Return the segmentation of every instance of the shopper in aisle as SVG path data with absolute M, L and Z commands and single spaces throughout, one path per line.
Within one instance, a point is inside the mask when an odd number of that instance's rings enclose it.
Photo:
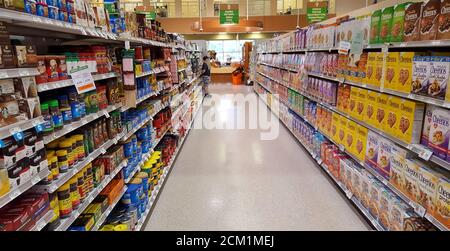
M 211 72 L 210 67 L 211 69 L 210 59 L 208 56 L 204 56 L 203 58 L 202 73 L 203 91 L 205 95 L 206 96 L 208 97 L 209 96 L 208 87 L 211 77 Z

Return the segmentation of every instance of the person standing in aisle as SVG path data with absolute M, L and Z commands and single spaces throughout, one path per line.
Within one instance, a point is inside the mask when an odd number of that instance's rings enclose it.
M 211 77 L 210 60 L 208 56 L 204 56 L 203 58 L 202 73 L 203 91 L 205 94 L 205 96 L 209 96 L 208 87 Z

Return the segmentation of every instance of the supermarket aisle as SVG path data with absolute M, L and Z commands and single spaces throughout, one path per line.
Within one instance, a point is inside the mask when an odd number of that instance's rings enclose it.
M 192 130 L 179 156 L 148 222 L 145 230 L 368 230 L 366 224 L 340 194 L 334 186 L 314 164 L 286 129 L 280 125 L 280 135 L 275 141 L 260 141 L 259 130 Z M 209 87 L 213 93 L 227 93 L 252 92 L 252 87 L 224 85 L 213 85 Z M 202 118 L 198 115 L 197 120 Z

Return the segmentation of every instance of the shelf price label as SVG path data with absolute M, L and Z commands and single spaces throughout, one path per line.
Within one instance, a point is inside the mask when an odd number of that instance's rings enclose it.
M 422 206 L 416 203 L 415 203 L 413 207 L 414 207 L 414 211 L 421 217 L 424 217 L 426 214 L 426 209 Z
M 79 94 L 80 94 L 91 91 L 96 89 L 96 87 L 91 73 L 89 72 L 83 72 L 85 73 L 76 74 L 72 74 L 72 79 L 78 93 Z
M 427 161 L 429 161 L 431 157 L 433 154 L 433 152 L 428 149 L 424 148 L 419 152 L 419 157 Z
M 351 199 L 353 197 L 353 193 L 349 190 L 345 190 L 347 191 L 345 192 L 348 199 Z

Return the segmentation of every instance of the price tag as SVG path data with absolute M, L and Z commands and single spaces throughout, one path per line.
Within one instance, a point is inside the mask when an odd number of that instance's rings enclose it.
M 79 94 L 80 94 L 91 91 L 96 89 L 96 87 L 91 73 L 89 72 L 84 72 L 86 73 L 76 74 L 72 74 L 72 80 L 75 86 L 78 93 Z
M 351 47 L 351 43 L 346 41 L 341 41 L 339 44 L 338 52 L 339 54 L 348 55 L 349 52 Z
M 45 19 L 45 23 L 50 25 L 54 25 L 54 24 L 53 20 L 49 19 Z
M 345 192 L 348 199 L 351 199 L 353 196 L 352 192 L 350 190 L 346 190 L 346 192 Z
M 37 16 L 33 16 L 32 19 L 33 22 L 37 22 L 42 23 L 43 22 L 42 18 Z
M 414 208 L 415 212 L 421 217 L 424 217 L 426 213 L 426 209 L 422 206 L 418 204 L 415 204 Z
M 30 75 L 30 72 L 28 70 L 24 69 L 19 69 L 18 74 L 21 78 L 22 77 Z
M 63 22 L 56 22 L 55 24 L 60 27 L 64 27 L 64 26 Z
M 37 184 L 40 180 L 40 178 L 41 177 L 37 176 L 33 178 L 31 182 L 32 182 L 33 185 Z
M 324 160 L 320 159 L 316 162 L 320 165 L 322 165 L 323 161 Z
M 3 70 L 1 71 L 0 72 L 0 79 L 4 79 L 9 77 L 8 73 L 6 72 L 8 71 Z
M 103 110 L 103 112 L 106 118 L 110 118 L 110 114 L 105 110 Z
M 339 145 L 339 150 L 343 152 L 345 151 L 345 147 L 343 145 Z
M 429 161 L 431 157 L 433 154 L 433 152 L 428 149 L 424 148 L 420 151 L 419 156 L 419 157 L 427 161 Z
M 13 199 L 20 195 L 20 193 L 19 189 L 17 189 L 13 191 L 9 194 L 10 199 Z
M 58 187 L 57 186 L 53 184 L 53 185 L 50 186 L 50 193 L 51 193 L 57 190 Z
M 10 129 L 10 133 L 12 134 L 16 141 L 20 141 L 23 140 L 24 135 L 23 134 L 23 133 L 20 128 L 17 127 L 15 128 Z

